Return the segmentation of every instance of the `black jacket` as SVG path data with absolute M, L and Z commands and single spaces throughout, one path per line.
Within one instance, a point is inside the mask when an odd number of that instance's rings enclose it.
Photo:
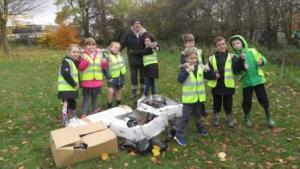
M 78 65 L 78 61 L 74 61 L 71 57 L 67 56 L 65 56 L 62 62 L 60 72 L 63 77 L 66 81 L 67 83 L 74 87 L 76 87 L 78 85 L 73 79 L 71 75 L 70 66 L 68 62 L 64 59 L 69 59 L 73 61 L 77 67 Z M 76 91 L 59 91 L 58 94 L 58 98 L 60 99 L 73 98 L 77 98 L 78 96 L 78 92 Z
M 215 53 L 217 65 L 218 72 L 220 75 L 220 79 L 217 80 L 217 84 L 215 88 L 212 88 L 212 94 L 215 95 L 230 95 L 235 93 L 235 89 L 233 88 L 229 88 L 225 87 L 224 78 L 224 73 L 225 63 L 228 56 L 228 51 L 224 52 L 226 53 L 217 52 Z M 240 59 L 238 59 L 235 55 L 232 59 L 232 69 L 234 74 L 235 74 L 243 70 L 244 60 Z M 215 73 L 213 73 L 211 77 L 212 79 L 216 79 Z M 209 66 L 212 71 L 213 69 L 212 64 L 209 61 Z
M 128 31 L 123 37 L 121 40 L 121 45 L 122 49 L 126 48 L 127 46 L 127 52 L 129 64 L 130 66 L 133 65 L 133 66 L 136 65 L 138 66 L 143 64 L 142 59 L 142 55 L 138 54 L 134 54 L 129 51 L 134 50 L 140 50 L 145 48 L 144 41 L 147 34 L 147 32 L 146 31 L 142 31 L 140 35 L 137 37 L 132 29 L 132 28 L 128 30 Z

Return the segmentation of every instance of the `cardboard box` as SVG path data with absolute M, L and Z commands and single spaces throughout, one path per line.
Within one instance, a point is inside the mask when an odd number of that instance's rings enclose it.
M 117 136 L 101 122 L 95 123 L 88 123 L 87 125 L 76 127 L 68 127 L 52 131 L 51 132 L 51 146 L 53 157 L 57 167 L 61 167 L 81 161 L 93 158 L 94 157 L 99 157 L 101 153 L 114 153 L 118 151 Z M 85 149 L 80 148 L 76 149 L 73 148 L 77 146 L 81 143 L 87 144 L 87 148 Z

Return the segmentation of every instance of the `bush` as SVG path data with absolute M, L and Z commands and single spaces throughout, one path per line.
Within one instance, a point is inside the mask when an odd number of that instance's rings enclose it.
M 62 24 L 61 24 L 56 28 L 58 29 L 54 30 L 51 28 L 46 28 L 44 35 L 39 38 L 38 41 L 40 44 L 53 47 L 57 49 L 63 49 L 67 48 L 70 44 L 78 44 L 80 41 L 80 37 L 77 28 L 73 26 Z
M 53 34 L 52 43 L 55 48 L 60 49 L 64 49 L 70 45 L 71 44 L 77 44 L 81 41 L 80 40 L 79 34 L 77 29 L 73 26 L 62 24 L 58 26 L 57 31 Z

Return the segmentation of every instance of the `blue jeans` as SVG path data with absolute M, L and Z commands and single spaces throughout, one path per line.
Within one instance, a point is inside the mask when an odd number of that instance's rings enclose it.
M 148 96 L 149 91 L 151 88 L 151 92 L 153 96 L 155 93 L 155 80 L 156 79 L 152 78 L 145 77 L 145 82 L 144 95 L 147 96 Z

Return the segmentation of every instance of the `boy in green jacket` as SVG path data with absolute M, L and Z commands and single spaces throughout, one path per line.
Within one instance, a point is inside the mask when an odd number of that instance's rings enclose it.
M 264 109 L 268 124 L 270 128 L 275 127 L 275 124 L 271 117 L 271 114 L 269 108 L 269 103 L 267 94 L 264 85 L 265 81 L 266 82 L 262 68 L 267 62 L 266 58 L 261 54 L 254 48 L 249 48 L 246 40 L 242 36 L 238 35 L 235 35 L 230 38 L 230 44 L 234 50 L 237 56 L 245 59 L 245 71 L 241 74 L 241 79 L 243 90 L 243 100 L 242 107 L 244 112 L 245 118 L 245 122 L 248 127 L 252 127 L 252 123 L 250 117 L 250 112 L 252 103 L 252 99 L 253 89 L 255 92 L 258 100 Z

